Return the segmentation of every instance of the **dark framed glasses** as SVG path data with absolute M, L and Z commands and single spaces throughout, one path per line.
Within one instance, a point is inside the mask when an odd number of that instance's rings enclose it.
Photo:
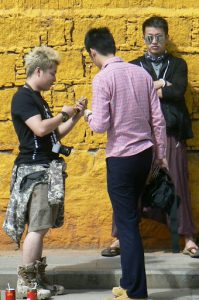
M 147 45 L 148 43 L 148 45 L 152 44 L 152 43 L 154 40 L 155 38 L 155 43 L 161 44 L 161 43 L 165 42 L 165 36 L 160 34 L 156 35 L 146 35 L 144 38 L 144 39 Z

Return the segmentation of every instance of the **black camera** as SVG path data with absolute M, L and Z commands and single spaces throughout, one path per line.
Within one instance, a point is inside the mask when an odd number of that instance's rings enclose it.
M 59 152 L 61 154 L 65 156 L 69 156 L 71 152 L 72 148 L 73 147 L 69 147 L 62 145 L 61 146 Z
M 73 147 L 69 147 L 59 144 L 61 143 L 57 143 L 55 144 L 54 144 L 52 148 L 52 152 L 61 154 L 65 156 L 69 156 L 71 152 L 72 148 Z

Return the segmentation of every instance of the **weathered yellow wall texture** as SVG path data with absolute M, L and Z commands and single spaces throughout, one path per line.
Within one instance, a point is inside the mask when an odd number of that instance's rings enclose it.
M 171 50 L 186 60 L 189 68 L 189 88 L 187 94 L 188 105 L 192 116 L 195 137 L 188 142 L 189 150 L 190 184 L 192 195 L 192 203 L 194 220 L 199 232 L 199 121 L 199 0 L 64 0 L 1 0 L 0 5 L 0 144 L 0 227 L 2 225 L 9 196 L 9 185 L 12 166 L 18 150 L 18 142 L 12 124 L 10 113 L 10 107 L 11 99 L 17 88 L 25 82 L 24 56 L 31 48 L 42 44 L 51 46 L 58 50 L 62 57 L 62 63 L 58 71 L 57 82 L 54 88 L 45 95 L 54 113 L 60 110 L 63 104 L 73 104 L 78 97 L 85 95 L 90 99 L 89 108 L 91 101 L 91 85 L 92 79 L 97 70 L 91 63 L 83 47 L 84 36 L 87 30 L 93 26 L 109 26 L 116 40 L 119 55 L 127 61 L 134 58 L 143 53 L 144 49 L 141 30 L 141 26 L 144 19 L 156 14 L 166 18 L 170 25 Z M 102 247 L 109 244 L 111 240 L 111 218 L 112 212 L 106 189 L 105 152 L 106 136 L 93 133 L 82 119 L 77 126 L 64 140 L 64 144 L 75 147 L 73 153 L 67 158 L 68 168 L 67 189 L 65 211 L 65 224 L 61 229 L 51 230 L 45 241 L 47 247 L 62 247 L 87 248 Z M 141 228 L 145 246 L 151 248 L 170 247 L 169 233 L 166 226 L 144 220 L 141 224 Z M 14 243 L 0 230 L 0 249 L 6 248 L 10 249 L 14 248 Z

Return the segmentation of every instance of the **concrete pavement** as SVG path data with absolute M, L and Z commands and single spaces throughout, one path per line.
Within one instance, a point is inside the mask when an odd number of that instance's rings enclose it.
M 51 282 L 63 284 L 66 289 L 66 294 L 62 296 L 52 297 L 58 300 L 85 300 L 83 299 L 94 300 L 103 299 L 111 295 L 111 288 L 118 285 L 121 274 L 120 265 L 120 257 L 109 258 L 101 257 L 100 250 L 79 250 L 57 249 L 45 250 L 44 254 L 47 258 L 48 265 L 47 272 Z M 185 300 L 199 300 L 199 259 L 194 259 L 180 253 L 176 254 L 163 252 L 152 252 L 150 253 L 145 253 L 147 280 L 149 291 L 149 299 L 160 300 L 168 300 L 172 299 Z M 12 287 L 16 287 L 17 271 L 17 267 L 21 261 L 21 255 L 20 251 L 0 251 L 0 289 L 5 289 L 8 281 Z
M 199 298 L 199 290 L 184 289 L 178 290 L 180 289 L 150 289 L 149 292 L 149 296 L 148 300 L 198 300 Z M 111 290 L 77 290 L 79 291 L 75 290 L 70 291 L 66 291 L 65 295 L 53 297 L 52 300 L 103 300 L 107 297 L 111 297 L 112 295 L 110 291 Z
M 199 289 L 194 289 L 196 290 L 190 289 L 150 289 L 148 290 L 149 296 L 148 300 L 198 300 L 199 298 Z M 107 297 L 111 297 L 111 291 L 109 290 L 88 290 L 85 289 L 81 290 L 66 290 L 64 295 L 58 296 L 54 296 L 49 300 L 103 300 Z M 3 290 L 1 293 L 1 300 L 5 300 L 5 295 Z

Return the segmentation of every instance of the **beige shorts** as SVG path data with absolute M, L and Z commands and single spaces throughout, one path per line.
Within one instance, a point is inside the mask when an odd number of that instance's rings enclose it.
M 28 232 L 32 232 L 50 228 L 52 228 L 54 224 L 57 217 L 58 211 L 58 205 L 50 206 L 48 202 L 48 184 L 37 184 L 34 189 L 31 197 L 28 204 Z

